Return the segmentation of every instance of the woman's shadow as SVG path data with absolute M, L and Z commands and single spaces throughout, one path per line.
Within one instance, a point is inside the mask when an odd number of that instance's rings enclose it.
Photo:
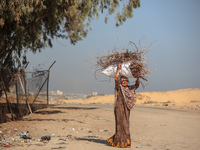
M 83 138 L 76 138 L 76 140 L 79 140 L 92 142 L 102 144 L 109 146 L 108 142 L 106 141 L 108 140 L 99 139 L 87 137 Z

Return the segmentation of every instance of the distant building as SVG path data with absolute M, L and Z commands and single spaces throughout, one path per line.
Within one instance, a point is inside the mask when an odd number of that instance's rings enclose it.
M 65 99 L 69 100 L 80 99 L 86 99 L 88 95 L 87 94 L 83 94 L 69 93 L 63 93 L 62 91 L 58 90 L 56 91 L 50 91 L 49 94 L 49 100 L 54 100 Z
M 99 94 L 96 92 L 92 92 L 92 96 L 97 96 Z
M 59 90 L 55 91 L 58 93 L 55 94 L 59 95 L 63 95 L 63 92 Z
M 55 91 L 50 91 L 49 94 L 52 95 L 63 95 L 63 92 L 59 90 Z

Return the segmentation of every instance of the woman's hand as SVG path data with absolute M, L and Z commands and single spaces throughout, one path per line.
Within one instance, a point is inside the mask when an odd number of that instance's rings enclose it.
M 122 65 L 120 63 L 117 68 L 119 71 L 121 69 Z
M 117 76 L 118 76 L 121 69 L 121 65 L 120 63 L 117 67 L 116 77 Z

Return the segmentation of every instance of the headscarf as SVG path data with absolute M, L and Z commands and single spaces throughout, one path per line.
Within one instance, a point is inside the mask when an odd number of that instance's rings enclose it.
M 124 76 L 121 76 L 120 81 L 121 84 L 123 81 L 127 81 L 128 83 L 128 78 Z
M 127 86 L 125 87 L 120 84 L 121 90 L 125 101 L 128 108 L 129 109 L 131 109 L 135 106 L 136 100 L 135 88 L 134 88 L 131 86 Z M 122 76 L 120 79 L 121 83 L 126 80 L 127 82 L 128 80 L 128 78 Z

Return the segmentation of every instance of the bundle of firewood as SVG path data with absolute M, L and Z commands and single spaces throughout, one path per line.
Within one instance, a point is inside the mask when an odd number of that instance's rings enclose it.
M 130 62 L 130 66 L 129 67 L 133 77 L 136 78 L 140 78 L 146 81 L 147 81 L 146 75 L 150 73 L 150 72 L 147 65 L 148 65 L 147 59 L 144 56 L 149 50 L 150 45 L 144 48 L 138 49 L 138 48 L 135 43 L 132 42 L 128 43 L 132 46 L 133 50 L 131 52 L 127 47 L 124 52 L 119 53 L 117 49 L 115 49 L 111 52 L 113 53 L 109 53 L 105 56 L 103 56 L 97 57 L 97 60 L 94 66 L 92 67 L 96 69 L 96 72 L 102 71 L 108 67 L 111 66 L 116 66 L 119 64 Z

